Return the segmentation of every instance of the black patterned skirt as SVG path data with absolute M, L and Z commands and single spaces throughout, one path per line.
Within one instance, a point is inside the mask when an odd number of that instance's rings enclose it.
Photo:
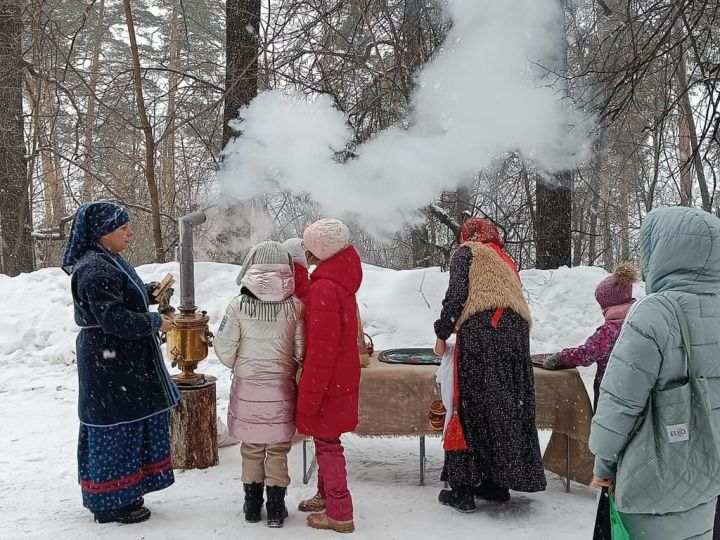
M 170 448 L 169 413 L 165 412 L 131 423 L 105 427 L 80 426 L 78 449 L 79 482 L 81 487 L 84 506 L 94 512 L 123 508 L 138 500 L 146 493 L 163 489 L 173 484 L 174 480 Z
M 512 310 L 505 311 L 496 329 L 491 323 L 495 310 L 479 312 L 465 322 L 460 331 L 458 355 L 458 375 L 460 403 L 458 413 L 469 449 L 445 452 L 445 465 L 441 479 L 446 481 L 454 488 L 477 485 L 483 480 L 490 480 L 501 486 L 517 491 L 534 492 L 545 489 L 546 482 L 535 421 L 535 395 L 534 380 L 529 351 L 529 324 Z

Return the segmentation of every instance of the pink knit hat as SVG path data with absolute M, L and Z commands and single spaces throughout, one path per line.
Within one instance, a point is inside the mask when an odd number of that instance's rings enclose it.
M 613 270 L 613 274 L 604 279 L 596 288 L 595 293 L 595 297 L 600 306 L 604 310 L 613 306 L 631 303 L 633 299 L 633 284 L 638 281 L 638 273 L 634 266 L 629 262 L 625 262 L 620 264 Z
M 346 225 L 338 219 L 330 218 L 324 218 L 313 223 L 305 229 L 303 237 L 305 248 L 319 259 L 323 261 L 328 259 L 340 252 L 350 244 L 350 232 Z

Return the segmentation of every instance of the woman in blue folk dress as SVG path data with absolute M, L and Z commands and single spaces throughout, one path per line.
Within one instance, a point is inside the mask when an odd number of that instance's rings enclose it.
M 133 236 L 127 212 L 119 205 L 105 200 L 82 205 L 77 211 L 63 258 L 63 269 L 71 276 L 75 321 L 81 329 L 76 341 L 79 384 L 79 410 L 80 428 L 78 446 L 79 482 L 81 486 L 84 506 L 93 512 L 96 522 L 138 523 L 150 518 L 150 510 L 144 507 L 144 494 L 166 488 L 174 482 L 170 451 L 169 412 L 179 401 L 179 393 L 164 364 L 157 333 L 171 329 L 172 320 L 150 310 L 153 284 L 145 285 L 132 267 L 120 254 L 129 246 Z

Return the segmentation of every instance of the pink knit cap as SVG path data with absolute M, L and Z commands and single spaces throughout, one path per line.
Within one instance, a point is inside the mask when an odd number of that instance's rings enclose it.
M 324 218 L 313 223 L 305 229 L 303 237 L 305 248 L 319 259 L 323 261 L 328 259 L 340 252 L 350 244 L 350 232 L 346 225 L 338 219 L 330 218 Z
M 633 301 L 633 283 L 637 282 L 638 278 L 637 271 L 634 266 L 627 262 L 623 262 L 613 270 L 613 274 L 604 279 L 596 288 L 595 293 L 595 297 L 601 308 L 604 310 L 610 307 L 629 303 Z

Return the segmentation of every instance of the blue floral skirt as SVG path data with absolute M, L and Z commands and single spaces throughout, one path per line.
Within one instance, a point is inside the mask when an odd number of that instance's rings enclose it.
M 123 508 L 139 499 L 146 493 L 163 489 L 173 484 L 174 480 L 170 448 L 169 413 L 164 412 L 143 420 L 115 426 L 99 427 L 80 425 L 78 448 L 79 482 L 82 490 L 83 505 L 94 512 Z

